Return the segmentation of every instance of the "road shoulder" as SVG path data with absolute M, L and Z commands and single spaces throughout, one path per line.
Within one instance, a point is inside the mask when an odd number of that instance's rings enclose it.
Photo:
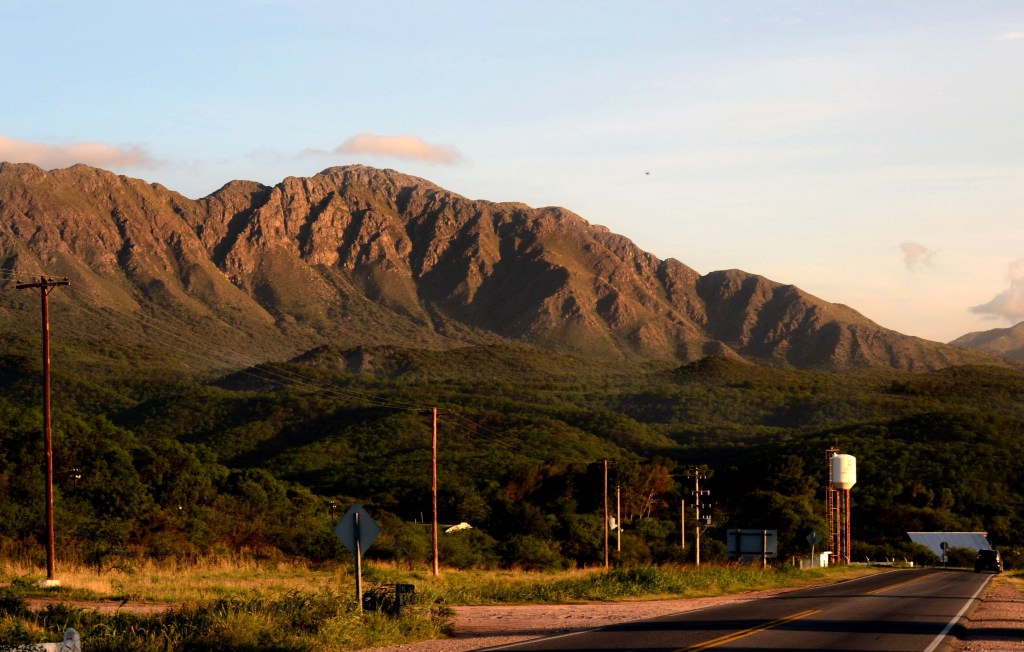
M 1018 651 L 1024 648 L 1024 579 L 1000 575 L 993 580 L 977 608 L 958 628 L 955 643 L 948 648 L 957 652 L 1007 652 Z
M 795 587 L 721 596 L 701 598 L 544 605 L 463 606 L 455 607 L 454 630 L 451 638 L 377 648 L 362 652 L 462 652 L 509 644 L 547 636 L 590 630 L 611 625 L 757 599 L 807 587 Z

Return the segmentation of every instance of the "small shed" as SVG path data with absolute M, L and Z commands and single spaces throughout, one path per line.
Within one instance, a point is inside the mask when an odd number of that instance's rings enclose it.
M 942 558 L 944 554 L 942 543 L 946 543 L 946 549 L 959 548 L 969 549 L 974 551 L 992 549 L 987 539 L 987 532 L 907 532 L 912 542 L 924 545 L 930 549 L 937 557 Z

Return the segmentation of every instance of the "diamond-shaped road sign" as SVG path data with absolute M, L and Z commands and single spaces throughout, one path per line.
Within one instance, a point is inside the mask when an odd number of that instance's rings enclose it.
M 353 554 L 365 553 L 380 533 L 381 529 L 360 504 L 355 503 L 344 515 L 334 529 L 334 533 Z M 357 529 L 358 533 L 359 551 L 357 551 Z

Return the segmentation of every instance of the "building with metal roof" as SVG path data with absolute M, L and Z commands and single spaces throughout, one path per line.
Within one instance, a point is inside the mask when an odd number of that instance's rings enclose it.
M 988 532 L 907 532 L 912 542 L 921 544 L 931 549 L 936 556 L 940 558 L 944 557 L 943 542 L 946 549 L 959 548 L 974 550 L 992 549 L 986 537 Z

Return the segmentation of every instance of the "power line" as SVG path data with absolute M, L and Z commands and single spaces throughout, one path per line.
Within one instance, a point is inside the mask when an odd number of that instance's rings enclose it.
M 133 323 L 143 330 L 149 330 L 162 336 L 164 346 L 181 357 L 197 360 L 218 367 L 233 370 L 237 373 L 263 381 L 283 385 L 293 385 L 340 397 L 360 400 L 375 406 L 399 409 L 430 409 L 428 405 L 383 400 L 361 393 L 318 382 L 305 375 L 283 369 L 278 364 L 266 361 L 254 356 L 240 355 L 234 351 L 226 351 L 186 333 L 170 328 L 159 317 L 135 314 L 121 309 L 107 306 L 103 310 L 64 300 L 72 309 L 89 314 L 113 325 L 123 327 L 125 321 Z M 111 319 L 106 310 L 118 316 L 119 320 Z
M 75 302 L 68 298 L 55 295 L 57 302 L 66 307 L 72 315 L 91 316 L 115 330 L 138 330 L 160 336 L 164 347 L 174 353 L 179 360 L 195 360 L 204 368 L 217 368 L 233 370 L 235 374 L 282 386 L 292 386 L 326 396 L 361 402 L 371 407 L 408 411 L 428 412 L 438 404 L 437 400 L 431 404 L 383 398 L 378 395 L 343 388 L 317 380 L 311 376 L 251 354 L 247 355 L 215 345 L 209 340 L 196 337 L 191 331 L 176 329 L 169 325 L 170 317 L 161 315 L 155 308 L 152 313 L 130 311 L 116 305 L 97 307 L 88 302 Z M 468 417 L 457 409 L 440 408 L 438 414 L 452 418 L 444 427 L 467 436 L 477 445 L 483 444 L 512 453 L 522 453 L 514 442 L 509 441 L 507 435 Z M 78 319 L 63 327 L 79 334 L 85 340 L 91 335 L 86 329 L 86 320 Z M 12 279 L 31 278 L 29 274 L 14 270 L 0 270 L 0 278 Z M 237 328 L 225 323 L 228 328 Z
M 65 303 L 73 310 L 88 313 L 119 328 L 126 328 L 125 322 L 135 325 L 144 332 L 152 332 L 161 336 L 166 347 L 176 353 L 179 359 L 193 359 L 214 367 L 233 369 L 236 373 L 266 382 L 289 384 L 336 396 L 360 400 L 379 407 L 416 410 L 429 410 L 437 401 L 428 404 L 384 399 L 322 383 L 293 370 L 284 369 L 281 365 L 256 356 L 239 355 L 236 350 L 227 351 L 213 346 L 208 340 L 201 340 L 188 333 L 168 327 L 162 316 L 126 311 L 116 306 L 105 306 L 101 310 L 86 303 L 73 303 L 65 298 Z M 23 275 L 12 270 L 0 270 L 0 275 L 12 277 Z M 487 431 L 486 426 L 467 420 L 473 427 Z M 119 320 L 112 319 L 107 311 L 118 316 Z M 237 328 L 229 324 L 224 323 L 226 327 Z M 501 434 L 490 431 L 495 437 Z M 494 376 L 495 381 L 502 380 Z M 462 419 L 457 413 L 451 413 Z

